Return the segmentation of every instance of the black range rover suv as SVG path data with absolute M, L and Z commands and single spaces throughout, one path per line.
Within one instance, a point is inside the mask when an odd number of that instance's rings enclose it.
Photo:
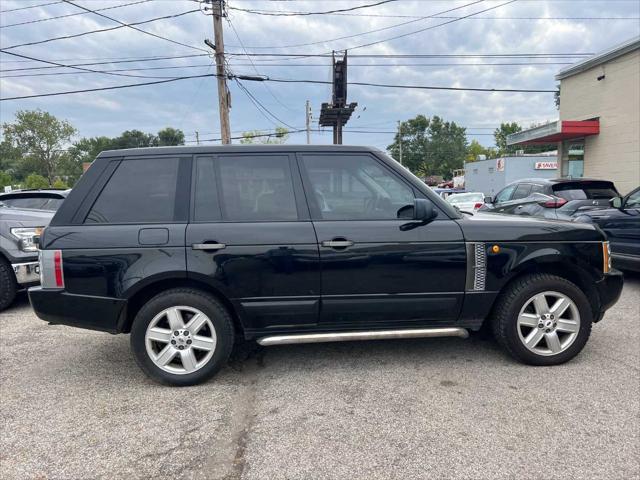
M 592 225 L 491 214 L 461 215 L 385 153 L 367 148 L 339 146 L 227 146 L 223 147 L 173 147 L 102 152 L 76 186 L 44 232 L 40 241 L 41 286 L 30 289 L 30 299 L 39 317 L 49 322 L 117 333 L 130 333 L 131 346 L 140 367 L 155 380 L 176 385 L 196 384 L 209 378 L 226 362 L 236 338 L 254 339 L 263 345 L 368 339 L 450 336 L 464 337 L 487 322 L 504 348 L 519 361 L 535 365 L 562 364 L 582 351 L 592 327 L 617 300 L 622 288 L 622 275 L 610 266 L 608 244 L 602 230 Z

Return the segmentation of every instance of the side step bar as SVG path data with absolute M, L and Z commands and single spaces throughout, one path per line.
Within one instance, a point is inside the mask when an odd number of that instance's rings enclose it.
M 420 329 L 406 329 L 352 332 L 340 332 L 308 334 L 276 335 L 259 338 L 257 343 L 264 346 L 292 344 L 313 343 L 367 340 L 373 340 L 407 338 L 444 337 L 454 337 L 467 338 L 469 334 L 467 330 L 463 328 L 424 328 Z

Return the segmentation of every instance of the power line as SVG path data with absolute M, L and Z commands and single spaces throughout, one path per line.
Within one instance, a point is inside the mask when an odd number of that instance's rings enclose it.
M 384 63 L 362 64 L 349 64 L 349 67 L 386 67 L 390 68 L 397 67 L 489 67 L 518 66 L 522 67 L 541 66 L 554 66 L 569 65 L 572 63 L 564 62 L 543 62 L 523 63 L 518 63 L 411 63 Z M 197 64 L 195 65 L 177 65 L 156 67 L 130 68 L 102 70 L 95 73 L 123 72 L 148 71 L 199 68 L 208 68 L 212 64 Z M 27 78 L 45 76 L 74 75 L 93 73 L 95 72 L 83 72 L 73 71 L 70 72 L 34 73 L 10 75 L 2 75 L 0 78 Z M 273 67 L 321 67 L 325 68 L 328 66 L 324 64 L 263 64 L 260 66 Z M 255 64 L 244 63 L 232 65 L 235 67 L 254 66 Z M 279 102 L 286 108 L 292 110 L 285 105 Z M 277 101 L 278 97 L 274 97 Z
M 81 15 L 85 15 L 90 12 L 79 12 L 68 14 L 45 18 L 10 24 L 4 25 L 0 25 L 0 29 L 43 22 L 64 18 L 66 18 Z M 97 12 L 102 11 L 121 8 L 149 2 L 154 0 L 140 0 L 135 2 L 96 9 Z M 55 3 L 63 3 L 61 1 Z
M 127 27 L 144 34 L 156 38 L 164 40 L 171 43 L 194 49 L 201 51 L 207 51 L 204 49 L 173 40 L 163 36 L 155 34 L 151 32 L 146 31 L 131 25 L 126 24 L 112 17 L 103 14 L 96 11 L 77 4 L 69 0 L 62 0 L 62 1 L 75 7 L 94 14 Z
M 432 15 L 420 17 L 417 19 L 404 22 L 393 25 L 355 34 L 338 37 L 321 41 L 289 45 L 284 46 L 266 47 L 262 46 L 250 47 L 249 48 L 257 49 L 280 48 L 290 48 L 322 44 L 369 34 L 378 32 L 403 26 L 424 20 L 435 17 L 434 16 L 465 8 L 475 4 L 480 3 L 485 0 L 478 0 L 473 2 L 460 6 L 435 13 Z
M 260 11 L 249 9 L 228 6 L 227 8 L 234 10 L 261 15 L 272 16 L 300 16 L 323 15 L 343 12 L 347 12 L 365 8 L 369 8 L 393 2 L 398 0 L 382 0 L 375 3 L 355 6 L 349 8 L 326 11 L 314 12 L 299 12 L 295 13 L 288 12 L 266 11 Z
M 235 27 L 228 16 L 227 20 L 236 37 L 247 57 L 253 69 L 258 76 L 262 75 L 257 69 L 251 57 L 248 53 Z M 288 110 L 293 112 L 293 110 L 282 102 L 269 87 L 267 84 L 264 84 L 266 89 L 273 98 L 281 105 Z
M 119 76 L 123 77 L 146 78 L 157 78 L 159 77 L 154 77 L 135 75 L 119 73 L 115 73 L 99 70 L 89 69 L 45 60 L 25 55 L 7 51 L 3 49 L 0 49 L 0 52 L 17 57 L 31 60 L 45 63 L 53 65 L 57 67 L 72 68 L 79 71 L 93 73 L 98 73 L 108 75 Z
M 122 24 L 118 26 L 111 27 L 82 32 L 80 33 L 56 37 L 46 39 L 37 41 L 20 44 L 12 45 L 4 48 L 4 50 L 14 49 L 20 47 L 36 45 L 61 40 L 75 38 L 91 34 L 99 33 L 121 29 L 127 27 L 132 27 L 136 25 L 140 25 L 162 20 L 180 17 L 182 16 L 200 11 L 199 8 L 185 12 L 153 18 L 146 20 L 126 24 Z
M 242 83 L 236 76 L 235 80 L 241 90 L 245 93 L 260 112 L 270 121 L 271 121 L 267 115 L 271 117 L 282 124 L 290 128 L 297 129 L 279 118 L 263 105 Z M 275 122 L 274 125 L 278 126 Z
M 60 1 L 55 1 L 41 4 L 22 7 L 4 10 L 0 10 L 0 13 L 7 13 L 17 11 L 25 10 L 29 9 L 42 7 L 50 5 L 58 4 L 63 3 L 63 0 L 58 0 Z
M 349 82 L 350 85 L 364 86 L 384 88 L 455 91 L 494 92 L 517 93 L 555 93 L 557 90 L 529 89 L 474 88 L 454 87 L 411 85 L 387 84 L 383 84 L 363 82 Z M 0 101 L 4 101 L 46 97 L 64 95 L 78 93 L 83 93 L 135 87 L 160 84 L 195 78 L 213 77 L 217 77 L 217 74 L 205 74 L 203 75 L 198 75 L 177 77 L 155 81 L 131 84 L 58 92 L 1 98 Z M 234 75 L 228 74 L 227 78 L 231 79 L 253 81 L 268 81 L 280 83 L 333 84 L 329 81 L 299 79 L 287 79 L 254 77 L 241 75 Z M 279 122 L 281 120 L 274 116 Z

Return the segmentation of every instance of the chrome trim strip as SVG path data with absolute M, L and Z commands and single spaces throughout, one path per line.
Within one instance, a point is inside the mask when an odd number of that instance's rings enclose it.
M 466 242 L 467 257 L 466 278 L 465 289 L 467 292 L 476 291 L 484 291 L 486 284 L 486 263 L 487 259 L 486 254 L 486 247 L 485 243 Z
M 278 335 L 259 338 L 257 342 L 263 346 L 294 344 L 350 341 L 361 340 L 372 340 L 410 338 L 443 337 L 454 337 L 467 338 L 469 334 L 467 330 L 463 328 L 452 327 L 450 328 L 435 328 L 391 330 L 349 332 L 341 332 L 306 334 Z

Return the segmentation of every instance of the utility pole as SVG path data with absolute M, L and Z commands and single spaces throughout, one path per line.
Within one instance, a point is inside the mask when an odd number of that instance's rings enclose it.
M 402 127 L 401 121 L 398 121 L 398 128 L 399 148 L 399 162 L 402 166 L 403 165 L 403 161 L 402 142 L 402 134 L 401 125 Z
M 210 41 L 205 40 L 205 44 L 213 48 L 215 52 L 215 57 L 217 81 L 220 122 L 221 136 L 223 144 L 231 144 L 230 126 L 229 119 L 229 92 L 227 88 L 225 70 L 224 45 L 222 23 L 222 17 L 224 13 L 224 0 L 208 0 L 211 6 L 213 19 L 214 37 L 214 44 L 212 45 Z
M 310 144 L 310 135 L 311 113 L 311 109 L 309 100 L 307 100 L 306 103 L 305 111 L 306 123 L 306 138 L 307 144 Z
M 197 145 L 200 145 L 199 134 L 199 132 L 197 131 L 195 131 L 196 141 Z

